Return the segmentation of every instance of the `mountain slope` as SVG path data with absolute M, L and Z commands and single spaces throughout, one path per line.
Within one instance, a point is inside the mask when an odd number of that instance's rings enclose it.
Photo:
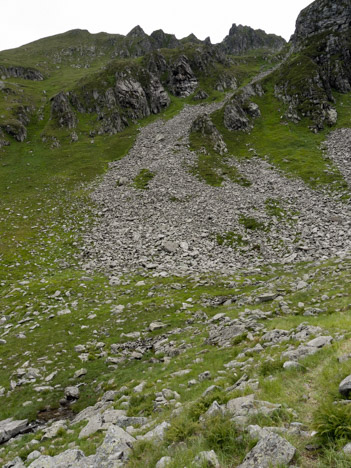
M 158 30 L 149 37 L 137 26 L 126 37 L 75 31 L 29 45 L 22 49 L 0 53 L 2 70 L 0 110 L 1 121 L 0 176 L 0 462 L 3 467 L 146 468 L 293 466 L 350 467 L 350 316 L 350 147 L 351 93 L 334 85 L 337 75 L 346 83 L 350 59 L 344 54 L 349 35 L 344 20 L 348 3 L 319 0 L 301 13 L 292 42 L 283 51 L 275 40 L 266 51 L 261 40 L 270 41 L 272 37 L 237 27 L 234 32 L 243 35 L 234 48 L 240 55 L 227 54 L 221 47 L 191 36 L 180 41 Z M 335 39 L 335 56 L 324 47 Z M 337 114 L 334 124 L 326 118 L 333 108 Z M 242 53 L 244 47 L 261 47 Z

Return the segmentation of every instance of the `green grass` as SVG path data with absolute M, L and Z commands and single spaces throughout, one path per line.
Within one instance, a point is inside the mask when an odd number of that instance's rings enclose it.
M 142 190 L 147 190 L 149 182 L 155 177 L 154 173 L 147 169 L 141 169 L 137 176 L 134 179 L 133 184 L 135 188 Z
M 227 156 L 220 155 L 217 151 L 215 151 L 209 138 L 205 138 L 198 132 L 192 132 L 190 135 L 190 140 L 191 150 L 197 152 L 197 160 L 195 164 L 191 169 L 191 173 L 208 184 L 215 187 L 220 187 L 225 180 L 229 180 L 245 187 L 251 185 L 249 181 L 243 176 L 240 173 Z
M 256 156 L 266 160 L 283 171 L 287 176 L 300 178 L 313 188 L 324 186 L 334 191 L 347 192 L 347 186 L 337 168 L 328 160 L 324 157 L 321 145 L 330 130 L 325 130 L 317 134 L 312 133 L 308 128 L 308 122 L 304 120 L 297 124 L 285 121 L 282 117 L 284 113 L 284 105 L 274 97 L 271 83 L 265 84 L 266 92 L 264 96 L 252 99 L 260 106 L 261 117 L 256 119 L 254 128 L 250 133 L 240 132 L 232 132 L 226 129 L 223 123 L 223 109 L 212 114 L 212 119 L 216 126 L 223 136 L 230 153 L 239 158 L 250 158 Z M 349 112 L 349 103 L 340 111 L 340 122 L 346 122 L 347 118 L 342 115 Z

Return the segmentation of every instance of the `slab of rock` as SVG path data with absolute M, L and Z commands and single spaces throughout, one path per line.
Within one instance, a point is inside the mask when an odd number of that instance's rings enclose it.
M 333 342 L 333 337 L 331 336 L 320 336 L 312 340 L 307 343 L 307 346 L 309 346 L 317 348 L 321 348 L 327 345 L 331 344 L 332 340 Z
M 274 300 L 277 296 L 277 293 L 270 292 L 272 293 L 266 293 L 261 295 L 257 297 L 257 301 L 260 303 L 267 302 Z
M 149 326 L 149 331 L 153 331 L 165 328 L 167 327 L 167 325 L 162 323 L 163 322 L 151 322 Z
M 101 468 L 110 468 L 116 465 L 116 462 L 122 461 L 126 459 L 136 439 L 121 428 L 117 426 L 111 425 L 108 430 L 103 443 L 97 450 L 94 460 L 95 466 Z
M 16 457 L 15 459 L 7 463 L 2 467 L 4 468 L 25 468 L 25 466 L 21 458 L 20 457 Z
M 153 429 L 145 434 L 145 435 L 138 437 L 138 439 L 148 440 L 155 439 L 161 440 L 164 438 L 165 432 L 170 426 L 169 422 L 164 421 Z
M 0 444 L 5 442 L 16 436 L 22 432 L 27 428 L 28 424 L 28 420 L 14 420 L 11 418 L 1 421 L 0 422 Z
M 226 411 L 230 413 L 238 424 L 245 424 L 250 416 L 260 414 L 270 415 L 271 414 L 278 409 L 281 408 L 281 405 L 259 400 L 255 400 L 255 394 L 249 395 L 233 399 L 227 402 L 226 407 Z
M 258 442 L 256 446 L 247 454 L 242 464 L 237 468 L 269 468 L 272 466 L 276 466 L 290 463 L 294 456 L 296 451 L 295 447 L 293 446 L 286 440 L 277 434 L 273 433 L 270 433 Z
M 88 437 L 93 434 L 102 429 L 103 425 L 102 415 L 96 415 L 91 418 L 90 418 L 88 423 L 81 431 L 79 435 L 79 439 Z
M 57 436 L 59 430 L 63 429 L 67 429 L 67 425 L 65 420 L 61 420 L 53 423 L 51 426 L 47 427 L 42 437 L 42 440 L 48 440 L 53 438 Z
M 58 455 L 53 457 L 47 456 L 41 456 L 34 461 L 30 464 L 30 468 L 76 468 L 80 466 L 79 462 L 84 459 L 85 455 L 81 450 L 75 449 L 71 449 L 73 450 L 68 450 Z

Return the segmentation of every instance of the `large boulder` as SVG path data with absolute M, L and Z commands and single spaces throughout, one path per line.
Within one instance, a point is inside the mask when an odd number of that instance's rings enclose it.
M 6 442 L 12 438 L 23 432 L 27 429 L 28 425 L 28 420 L 14 420 L 11 418 L 1 421 L 0 422 L 0 444 Z
M 295 447 L 291 445 L 288 441 L 277 434 L 274 433 L 270 433 L 258 442 L 256 446 L 247 454 L 242 464 L 237 467 L 240 468 L 268 468 L 290 463 L 295 455 L 296 451 Z

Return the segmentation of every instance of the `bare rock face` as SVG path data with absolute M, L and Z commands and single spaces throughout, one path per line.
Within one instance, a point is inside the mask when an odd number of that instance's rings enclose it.
M 256 93 L 251 86 L 252 90 L 245 90 L 226 105 L 224 112 L 224 124 L 227 129 L 234 131 L 244 131 L 249 132 L 253 128 L 255 119 L 261 116 L 261 113 L 258 105 L 248 99 Z
M 198 85 L 197 79 L 192 69 L 186 56 L 182 55 L 173 66 L 171 71 L 170 84 L 170 88 L 175 95 L 181 97 L 186 97 L 193 93 Z
M 151 37 L 155 43 L 155 45 L 158 49 L 163 48 L 174 48 L 179 47 L 181 43 L 180 42 L 173 34 L 166 34 L 162 29 L 154 31 L 151 35 Z
M 228 151 L 225 143 L 222 136 L 213 123 L 210 117 L 206 113 L 196 118 L 193 123 L 191 128 L 191 132 L 196 132 L 201 133 L 202 136 L 210 139 L 212 145 L 214 150 L 218 152 L 222 155 Z
M 147 100 L 146 94 L 143 88 L 139 82 L 131 76 L 124 73 L 118 76 L 115 87 L 115 93 L 118 104 L 122 107 L 127 109 L 127 113 L 131 116 L 130 117 L 135 119 L 145 117 L 150 115 L 150 111 Z
M 330 31 L 338 34 L 349 31 L 351 16 L 351 4 L 350 0 L 319 0 L 314 2 L 302 11 L 298 17 L 296 24 L 295 34 L 293 35 L 292 40 L 295 46 L 301 46 L 305 40 L 310 38 L 312 35 L 319 34 L 324 31 Z
M 35 81 L 40 81 L 44 80 L 44 77 L 41 72 L 33 68 L 28 68 L 17 66 L 11 66 L 7 67 L 3 66 L 0 66 L 0 75 L 9 78 L 20 78 Z
M 264 48 L 274 51 L 278 51 L 282 49 L 287 42 L 282 37 L 272 34 L 268 34 L 261 30 L 253 30 L 251 27 L 233 24 L 229 32 L 229 35 L 225 37 L 223 41 L 220 45 L 221 49 L 226 53 L 236 55 L 241 54 L 249 50 Z
M 16 141 L 21 142 L 22 142 L 26 139 L 27 135 L 27 130 L 25 126 L 19 121 L 14 120 L 10 123 L 6 123 L 1 125 L 2 130 L 8 134 L 8 135 L 13 137 Z M 0 144 L 0 146 L 2 142 L 2 146 L 8 146 L 8 142 L 6 140 L 2 140 Z
M 299 55 L 291 57 L 282 68 L 275 92 L 277 98 L 282 100 L 289 105 L 289 109 L 285 116 L 290 120 L 297 121 L 303 117 L 309 117 L 315 124 L 310 128 L 314 131 L 319 131 L 325 127 L 334 125 L 337 120 L 337 114 L 333 104 L 334 100 L 332 92 L 334 90 L 343 93 L 351 92 L 351 44 L 350 40 L 351 0 L 317 0 L 301 12 L 297 20 L 295 33 L 292 38 L 292 50 Z
M 67 93 L 61 92 L 52 98 L 51 103 L 51 112 L 52 118 L 57 122 L 60 127 L 65 127 L 71 129 L 75 128 L 77 124 L 77 119 L 72 109 Z

